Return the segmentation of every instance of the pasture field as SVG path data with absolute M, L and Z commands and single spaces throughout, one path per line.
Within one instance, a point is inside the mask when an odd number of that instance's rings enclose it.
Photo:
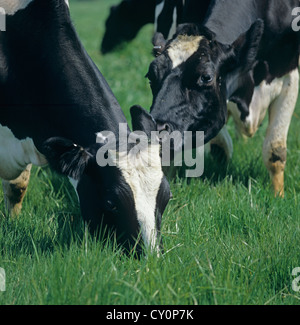
M 2 190 L 0 194 L 0 266 L 6 272 L 6 291 L 0 293 L 0 305 L 41 304 L 97 304 L 118 305 L 122 304 L 213 305 L 294 305 L 300 303 L 300 294 L 292 289 L 292 270 L 300 265 L 300 100 L 291 125 L 288 141 L 288 159 L 285 176 L 286 194 L 284 199 L 273 197 L 268 174 L 262 162 L 262 143 L 266 128 L 267 118 L 255 137 L 246 141 L 236 138 L 233 125 L 229 122 L 229 128 L 234 144 L 234 156 L 228 166 L 216 162 L 208 155 L 205 159 L 205 174 L 199 179 L 193 179 L 188 183 L 186 179 L 178 178 L 170 183 L 174 198 L 169 204 L 163 218 L 162 230 L 165 252 L 160 258 L 151 255 L 140 260 L 125 256 L 111 243 L 104 245 L 90 237 L 84 228 L 75 194 L 67 179 L 52 172 L 48 169 L 34 168 L 21 215 L 16 219 L 5 218 Z M 137 38 L 129 44 L 119 47 L 114 53 L 103 56 L 98 52 L 104 29 L 104 22 L 111 6 L 119 0 L 100 0 L 80 1 L 70 0 L 72 18 L 82 42 L 110 85 L 129 120 L 129 107 L 137 103 L 148 109 L 151 104 L 151 92 L 145 76 L 151 59 L 151 40 L 153 28 L 150 24 L 141 30 Z

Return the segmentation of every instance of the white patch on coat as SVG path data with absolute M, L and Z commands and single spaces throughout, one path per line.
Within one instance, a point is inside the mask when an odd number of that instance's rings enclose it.
M 264 80 L 257 88 L 256 86 L 249 109 L 249 114 L 243 122 L 240 118 L 241 114 L 236 105 L 232 103 L 229 103 L 228 108 L 234 120 L 236 126 L 239 132 L 251 138 L 255 134 L 262 122 L 267 112 L 269 112 L 269 123 L 263 147 L 263 160 L 268 168 L 270 159 L 274 150 L 287 148 L 287 139 L 289 127 L 298 97 L 299 85 L 299 73 L 298 68 L 285 75 L 284 77 L 275 79 L 271 84 L 267 84 Z
M 249 108 L 249 114 L 243 122 L 241 119 L 241 114 L 238 108 L 235 104 L 229 104 L 228 108 L 235 122 L 237 128 L 240 133 L 250 137 L 254 136 L 254 135 L 261 124 L 266 114 L 271 103 L 279 96 L 282 91 L 283 86 L 285 77 L 278 78 L 273 80 L 271 84 L 267 84 L 264 80 L 260 85 L 255 88 L 253 96 Z
M 0 8 L 2 8 L 4 9 L 6 14 L 9 15 L 13 15 L 18 11 L 26 8 L 33 0 L 0 0 Z M 69 7 L 69 0 L 65 0 L 66 5 Z M 39 1 L 41 0 L 37 0 Z
M 5 127 L 0 124 L 0 178 L 7 180 L 13 180 L 17 178 L 29 164 L 33 164 L 37 166 L 43 166 L 47 164 L 47 160 L 42 154 L 38 152 L 31 138 L 27 138 L 22 140 L 17 139 L 9 128 Z
M 116 161 L 115 161 L 123 176 L 133 192 L 138 221 L 140 226 L 143 239 L 146 246 L 158 253 L 159 251 L 157 238 L 156 215 L 155 217 L 156 201 L 157 195 L 163 178 L 163 174 L 161 166 L 161 161 L 159 153 L 160 149 L 160 145 L 151 145 L 145 150 L 141 151 L 137 154 L 122 152 L 117 153 Z
M 288 133 L 289 128 L 296 104 L 298 96 L 299 86 L 299 72 L 297 68 L 282 78 L 282 84 L 281 91 L 277 98 L 271 102 L 269 110 L 269 125 L 267 130 L 266 137 L 264 143 L 263 154 L 265 163 L 270 157 L 270 153 L 273 149 L 280 148 L 286 148 L 287 139 Z
M 24 9 L 34 0 L 0 0 L 0 7 L 4 9 L 6 14 L 9 15 L 13 15 L 18 11 L 22 9 Z
M 177 25 L 177 7 L 175 6 L 173 13 L 173 18 L 172 18 L 173 20 L 172 25 L 169 32 L 168 37 L 168 39 L 171 39 L 174 34 L 176 33 Z
M 70 177 L 68 177 L 69 181 L 73 187 L 77 196 L 78 201 L 79 203 L 79 198 L 77 190 L 78 182 L 78 181 Z
M 96 134 L 96 142 L 99 143 L 104 143 L 106 142 L 108 138 L 105 136 L 100 132 L 99 132 L 97 133 Z
M 200 41 L 204 38 L 201 36 L 195 36 L 179 35 L 170 45 L 168 49 L 168 54 L 173 64 L 173 68 L 175 68 L 187 60 L 198 50 L 200 43 Z
M 154 27 L 154 31 L 157 32 L 158 20 L 159 15 L 161 14 L 164 7 L 164 5 L 165 1 L 162 1 L 161 3 L 156 6 L 155 11 L 155 16 Z

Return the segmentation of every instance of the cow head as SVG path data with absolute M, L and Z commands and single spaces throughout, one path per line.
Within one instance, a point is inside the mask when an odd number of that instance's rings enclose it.
M 116 235 L 117 241 L 129 251 L 134 247 L 140 253 L 141 247 L 139 241 L 141 236 L 145 247 L 158 253 L 162 246 L 160 232 L 162 215 L 170 198 L 170 187 L 162 171 L 159 144 L 150 145 L 145 150 L 134 155 L 128 151 L 124 152 L 119 151 L 107 153 L 117 158 L 115 166 L 100 167 L 97 162 L 97 152 L 103 145 L 96 143 L 86 149 L 64 138 L 51 138 L 44 143 L 44 152 L 51 167 L 60 173 L 64 174 L 76 181 L 76 188 L 79 198 L 82 215 L 92 233 L 98 234 L 101 228 L 101 235 L 106 236 L 110 233 Z M 150 115 L 145 111 L 136 107 L 132 112 L 132 124 L 139 130 L 149 135 L 149 131 L 155 129 L 155 124 Z M 151 164 L 145 164 L 145 162 L 150 157 Z
M 147 75 L 150 83 L 153 95 L 153 101 L 151 109 L 151 114 L 156 121 L 158 131 L 180 131 L 183 135 L 183 131 L 205 131 L 205 143 L 215 137 L 224 125 L 227 117 L 227 102 L 234 93 L 241 78 L 250 71 L 255 64 L 257 53 L 263 30 L 263 22 L 258 19 L 246 33 L 241 35 L 233 44 L 228 45 L 222 44 L 216 40 L 215 34 L 206 28 L 193 24 L 180 25 L 173 39 L 167 42 L 163 38 L 161 34 L 156 34 L 153 39 L 155 59 L 150 65 Z

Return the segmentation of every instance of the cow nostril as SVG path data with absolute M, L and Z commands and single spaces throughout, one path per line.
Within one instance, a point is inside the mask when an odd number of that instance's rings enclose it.
M 162 131 L 166 131 L 166 132 L 170 133 L 171 129 L 170 125 L 168 123 L 164 123 L 162 124 L 158 123 L 157 126 L 157 131 L 162 132 Z

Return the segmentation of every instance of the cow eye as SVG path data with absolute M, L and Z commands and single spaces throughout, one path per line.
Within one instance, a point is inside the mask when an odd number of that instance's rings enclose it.
M 209 74 L 205 74 L 201 76 L 200 79 L 201 83 L 206 84 L 208 84 L 212 82 L 213 78 L 213 76 Z

